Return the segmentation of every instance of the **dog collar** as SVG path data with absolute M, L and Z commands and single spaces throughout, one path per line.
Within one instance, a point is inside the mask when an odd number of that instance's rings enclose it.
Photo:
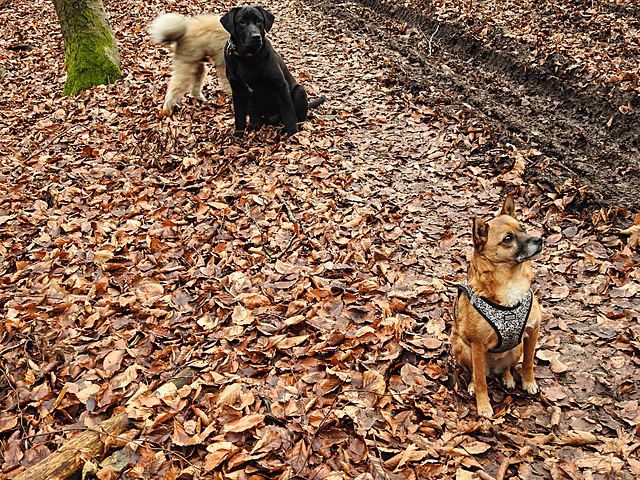
M 240 55 L 236 47 L 231 38 L 232 37 L 229 37 L 226 44 L 225 49 L 225 53 L 229 55 L 233 54 L 233 55 L 245 57 L 251 57 L 254 55 L 251 53 L 244 55 Z
M 512 349 L 521 343 L 524 332 L 531 309 L 533 301 L 533 295 L 531 287 L 529 289 L 520 303 L 512 307 L 504 307 L 474 293 L 465 280 L 462 284 L 458 286 L 458 294 L 454 306 L 454 314 L 457 318 L 457 304 L 460 296 L 463 292 L 468 297 L 470 302 L 474 307 L 493 328 L 498 337 L 498 344 L 488 352 L 492 353 L 502 353 Z

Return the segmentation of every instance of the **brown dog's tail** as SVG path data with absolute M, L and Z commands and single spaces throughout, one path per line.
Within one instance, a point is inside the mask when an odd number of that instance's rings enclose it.
M 308 107 L 310 108 L 314 108 L 318 106 L 323 103 L 326 99 L 324 96 L 320 96 L 320 97 L 315 98 L 310 101 L 309 100 Z

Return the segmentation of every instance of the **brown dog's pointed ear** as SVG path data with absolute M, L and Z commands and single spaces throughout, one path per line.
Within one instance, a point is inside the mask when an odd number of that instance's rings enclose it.
M 235 25 L 234 18 L 235 14 L 239 7 L 234 7 L 228 12 L 223 16 L 221 17 L 220 21 L 223 27 L 232 35 L 236 32 L 234 27 Z
M 514 218 L 515 218 L 515 204 L 513 195 L 513 191 L 507 195 L 507 196 L 504 201 L 500 215 L 508 215 Z
M 261 6 L 257 8 L 259 8 L 263 16 L 264 26 L 265 32 L 269 32 L 273 24 L 275 19 L 274 15 L 269 12 L 262 7 Z
M 476 216 L 473 216 L 473 240 L 474 248 L 480 250 L 486 243 L 488 239 L 488 225 L 483 220 Z

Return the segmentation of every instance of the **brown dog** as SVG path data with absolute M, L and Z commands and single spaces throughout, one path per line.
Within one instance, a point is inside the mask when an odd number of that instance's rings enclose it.
M 202 93 L 207 71 L 207 60 L 214 60 L 219 81 L 222 88 L 227 94 L 231 94 L 231 88 L 227 79 L 225 67 L 224 51 L 229 35 L 220 22 L 220 17 L 216 15 L 203 15 L 192 17 L 186 17 L 173 13 L 169 13 L 160 16 L 153 21 L 150 27 L 152 38 L 155 43 L 168 45 L 175 44 L 172 65 L 172 75 L 168 88 L 163 108 L 163 113 L 168 114 L 187 92 L 197 99 L 202 101 L 206 100 Z
M 542 237 L 528 235 L 515 217 L 515 207 L 513 197 L 510 193 L 506 198 L 499 216 L 487 223 L 477 217 L 473 217 L 473 236 L 474 252 L 468 271 L 467 282 L 460 286 L 454 306 L 454 321 L 450 338 L 454 357 L 459 364 L 472 372 L 472 379 L 468 387 L 469 395 L 475 394 L 478 414 L 484 417 L 493 417 L 493 412 L 488 395 L 486 376 L 491 373 L 501 374 L 504 385 L 508 388 L 515 388 L 515 382 L 511 372 L 524 353 L 522 369 L 522 387 L 527 393 L 534 394 L 539 391 L 533 373 L 534 354 L 539 332 L 541 312 L 538 302 L 531 290 L 533 272 L 529 261 L 542 251 Z

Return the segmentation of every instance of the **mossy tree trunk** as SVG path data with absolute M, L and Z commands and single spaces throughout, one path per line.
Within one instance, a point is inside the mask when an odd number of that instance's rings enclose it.
M 81 91 L 99 85 L 112 83 L 121 78 L 120 57 L 113 32 L 111 28 L 101 0 L 52 0 L 60 23 L 65 46 L 65 54 L 67 78 L 63 91 L 63 95 L 76 94 Z

